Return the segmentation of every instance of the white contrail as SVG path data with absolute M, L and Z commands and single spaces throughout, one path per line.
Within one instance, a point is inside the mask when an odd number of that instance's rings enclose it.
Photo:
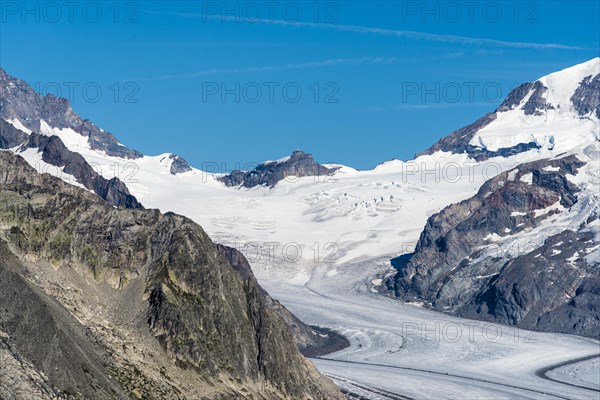
M 186 79 L 204 76 L 226 74 L 252 73 L 291 70 L 297 69 L 314 68 L 343 65 L 378 64 L 390 64 L 399 61 L 394 57 L 390 58 L 374 57 L 363 57 L 361 58 L 340 58 L 309 62 L 299 63 L 291 63 L 279 65 L 258 66 L 254 67 L 221 69 L 218 68 L 202 70 L 183 74 L 171 74 L 152 77 L 145 77 L 130 79 L 132 81 L 150 81 L 174 79 Z
M 384 36 L 395 37 L 436 42 L 454 43 L 470 45 L 485 46 L 519 48 L 546 49 L 580 50 L 585 49 L 583 47 L 551 43 L 516 42 L 484 38 L 477 38 L 454 35 L 434 34 L 425 32 L 368 27 L 356 25 L 348 25 L 332 23 L 321 23 L 254 18 L 250 19 L 239 18 L 228 16 L 222 16 L 191 13 L 146 11 L 151 14 L 168 15 L 192 18 L 201 18 L 207 20 L 216 20 L 221 21 L 255 23 L 284 26 L 299 27 L 334 30 L 352 32 L 362 34 L 370 34 Z

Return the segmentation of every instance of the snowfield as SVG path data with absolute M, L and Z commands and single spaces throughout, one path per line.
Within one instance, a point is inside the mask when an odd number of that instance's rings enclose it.
M 570 364 L 552 370 L 547 373 L 547 377 L 570 384 L 591 388 L 597 391 L 600 390 L 600 383 L 598 378 L 600 375 L 600 358 L 594 358 L 594 359 Z

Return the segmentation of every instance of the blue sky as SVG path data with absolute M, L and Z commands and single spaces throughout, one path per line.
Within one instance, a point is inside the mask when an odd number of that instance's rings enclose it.
M 76 112 L 117 136 L 124 144 L 148 154 L 176 152 L 198 167 L 215 161 L 225 169 L 284 156 L 297 148 L 310 152 L 321 162 L 336 162 L 365 170 L 391 158 L 406 159 L 453 131 L 494 109 L 513 86 L 600 55 L 599 1 L 481 2 L 372 2 L 361 1 L 315 2 L 207 2 L 194 1 L 78 2 L 70 8 L 62 2 L 2 2 L 0 6 L 0 65 L 44 93 L 60 94 L 71 99 Z

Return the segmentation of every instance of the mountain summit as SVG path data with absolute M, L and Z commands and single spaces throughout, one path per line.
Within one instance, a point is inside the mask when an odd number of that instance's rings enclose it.
M 466 153 L 481 160 L 497 156 L 509 156 L 535 148 L 553 148 L 557 151 L 567 151 L 583 142 L 591 143 L 600 137 L 597 128 L 597 121 L 600 116 L 600 57 L 543 77 L 533 82 L 524 83 L 511 91 L 503 103 L 492 113 L 487 114 L 475 122 L 444 137 L 421 155 L 432 154 L 438 151 L 457 153 Z
M 314 159 L 312 155 L 296 149 L 291 155 L 275 161 L 266 161 L 260 164 L 250 171 L 235 170 L 228 175 L 221 177 L 220 180 L 228 186 L 241 186 L 249 188 L 256 186 L 262 186 L 273 187 L 280 181 L 289 177 L 295 179 L 308 176 L 325 177 L 335 172 L 336 168 L 328 168 L 317 163 Z

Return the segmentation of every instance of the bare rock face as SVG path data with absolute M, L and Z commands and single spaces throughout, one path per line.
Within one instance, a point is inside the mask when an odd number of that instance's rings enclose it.
M 186 160 L 179 156 L 174 154 L 172 154 L 169 156 L 172 161 L 172 163 L 170 169 L 170 173 L 174 175 L 181 173 L 187 172 L 192 170 L 191 166 L 189 164 Z
M 18 146 L 27 141 L 27 134 L 24 132 L 14 127 L 14 126 L 2 119 L 0 119 L 0 149 L 7 149 L 12 148 Z
M 273 299 L 259 286 L 265 297 L 269 308 L 287 323 L 290 329 L 300 352 L 307 357 L 314 357 L 338 351 L 350 346 L 348 339 L 334 331 L 324 327 L 309 326 L 303 322 L 281 304 L 277 301 Z M 249 263 L 243 254 L 237 249 L 219 244 L 217 244 L 217 249 L 230 263 L 233 268 L 246 280 L 255 280 Z
M 126 394 L 121 387 L 110 380 L 108 370 L 103 364 L 108 361 L 100 346 L 86 339 L 85 327 L 77 323 L 76 319 L 56 301 L 30 283 L 18 273 L 19 260 L 9 250 L 5 241 L 0 241 L 0 298 L 2 302 L 2 309 L 0 313 L 0 329 L 4 334 L 4 338 L 0 339 L 0 398 L 22 399 L 35 398 L 39 399 L 60 398 L 64 399 L 127 398 Z
M 291 156 L 284 160 L 266 162 L 257 166 L 253 171 L 243 171 L 237 170 L 219 179 L 228 186 L 242 186 L 248 188 L 259 186 L 264 186 L 273 187 L 280 181 L 291 176 L 297 177 L 312 176 L 326 176 L 334 172 L 336 168 L 328 168 L 315 162 L 312 155 L 297 150 L 293 152 Z
M 516 325 L 523 328 L 554 331 L 598 337 L 600 330 L 600 321 L 598 317 L 598 285 L 600 260 L 592 252 L 598 241 L 598 232 L 593 230 L 599 216 L 594 211 L 576 228 L 555 233 L 537 246 L 525 247 L 515 238 L 543 224 L 562 208 L 569 209 L 578 203 L 578 188 L 567 179 L 566 174 L 574 174 L 584 164 L 573 155 L 560 159 L 544 160 L 523 164 L 486 182 L 474 197 L 449 206 L 429 218 L 413 254 L 393 261 L 399 273 L 387 283 L 397 296 L 407 300 L 423 299 L 432 307 L 469 317 Z M 505 237 L 514 245 L 506 248 L 494 245 Z
M 584 117 L 590 114 L 595 114 L 597 118 L 600 118 L 600 74 L 593 77 L 589 76 L 585 77 L 571 98 L 571 102 L 580 115 Z
M 544 99 L 544 95 L 549 89 L 539 81 L 524 83 L 511 91 L 504 102 L 499 106 L 496 112 L 510 111 L 520 105 L 527 96 L 529 97 L 522 107 L 525 115 L 542 115 L 546 110 L 555 109 L 552 105 L 547 103 Z
M 517 326 L 527 329 L 577 334 L 597 338 L 600 325 L 600 278 L 597 273 L 598 261 L 582 258 L 570 260 L 572 254 L 585 254 L 596 239 L 593 232 L 567 230 L 546 240 L 543 246 L 533 251 L 514 258 L 504 265 L 502 273 L 490 280 L 487 287 L 480 289 L 473 300 L 460 308 L 460 315 L 486 319 Z
M 338 389 L 299 354 L 287 324 L 269 305 L 269 300 L 251 276 L 245 279 L 218 250 L 199 225 L 182 216 L 141 209 L 115 209 L 85 190 L 68 185 L 57 178 L 36 173 L 23 159 L 8 152 L 0 152 L 0 232 L 18 261 L 7 265 L 4 257 L 0 260 L 3 270 L 12 269 L 14 273 L 3 275 L 0 268 L 0 299 L 9 316 L 0 313 L 0 331 L 7 333 L 8 339 L 3 339 L 10 353 L 25 360 L 43 380 L 36 388 L 54 391 L 61 398 L 111 399 L 119 398 L 170 399 L 200 398 L 245 399 L 342 399 Z M 68 354 L 54 345 L 31 344 L 26 338 L 27 331 L 37 329 L 44 339 L 45 335 L 59 338 L 65 324 L 74 325 L 75 334 L 69 334 L 72 352 Z M 30 288 L 19 291 L 32 299 L 19 305 L 11 293 L 18 285 Z M 60 375 L 52 374 L 52 360 L 60 361 Z M 57 330 L 59 337 L 37 321 Z M 43 306 L 48 298 L 57 306 Z

